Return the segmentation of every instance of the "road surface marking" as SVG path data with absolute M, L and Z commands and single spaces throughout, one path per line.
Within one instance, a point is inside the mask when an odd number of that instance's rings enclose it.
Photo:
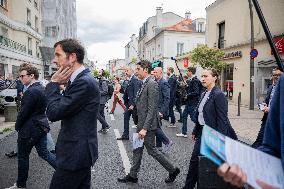
M 124 169 L 126 176 L 130 171 L 130 169 L 131 165 L 128 157 L 127 154 L 126 150 L 122 141 L 123 140 L 117 140 L 117 142 L 121 156 L 123 163 Z M 120 133 L 119 133 L 118 129 L 114 129 L 115 137 L 117 138 L 121 137 Z

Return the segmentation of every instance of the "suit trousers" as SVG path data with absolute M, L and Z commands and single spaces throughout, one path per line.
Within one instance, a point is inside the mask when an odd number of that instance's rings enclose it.
M 186 179 L 185 184 L 186 185 L 182 188 L 185 189 L 194 189 L 198 178 L 198 171 L 199 161 L 198 157 L 200 154 L 201 140 L 201 136 L 198 136 L 195 142 L 193 151 L 191 156 L 190 163 Z
M 175 170 L 175 168 L 172 163 L 168 160 L 166 156 L 158 150 L 155 146 L 155 135 L 156 131 L 151 131 L 149 130 L 146 135 L 144 139 L 144 143 L 143 147 L 133 150 L 133 166 L 131 167 L 129 175 L 134 178 L 137 178 L 138 173 L 140 169 L 141 162 L 143 154 L 144 146 L 146 147 L 148 154 L 158 161 L 169 173 L 173 173 Z
M 127 103 L 126 105 L 126 111 L 124 113 L 124 131 L 122 135 L 122 136 L 127 137 L 129 137 L 129 123 L 131 115 L 132 115 L 133 121 L 136 126 L 138 123 L 138 121 L 137 110 L 135 106 L 133 110 L 127 110 L 129 109 L 129 105 Z
M 171 120 L 171 122 L 170 120 L 171 124 L 175 124 L 176 121 L 174 111 L 174 103 L 173 103 L 169 105 L 169 116 Z
M 79 170 L 74 171 L 66 170 L 58 168 L 53 175 L 49 189 L 90 189 L 91 187 L 91 168 L 89 167 L 87 168 L 83 168 Z
M 26 182 L 28 177 L 29 167 L 29 156 L 34 145 L 36 149 L 39 156 L 46 161 L 55 169 L 56 169 L 56 164 L 55 160 L 56 158 L 54 154 L 50 153 L 47 149 L 47 139 L 46 135 L 42 136 L 39 141 L 35 143 L 31 138 L 18 138 L 18 165 L 18 173 L 17 186 L 20 187 L 26 187 Z
M 257 149 L 259 147 L 262 145 L 264 134 L 266 123 L 266 119 L 262 121 L 261 127 L 259 131 L 258 135 L 255 142 L 252 144 L 252 147 Z
M 98 113 L 97 117 L 102 126 L 102 129 L 107 129 L 105 128 L 109 127 L 108 123 L 106 122 L 104 112 L 105 104 L 100 104 L 99 115 Z
M 164 143 L 166 145 L 170 143 L 170 140 L 169 139 L 165 134 L 161 128 L 162 127 L 158 127 L 156 131 L 156 147 L 162 147 L 162 143 Z

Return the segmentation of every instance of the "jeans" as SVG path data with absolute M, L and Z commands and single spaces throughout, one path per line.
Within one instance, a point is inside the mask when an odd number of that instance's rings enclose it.
M 162 147 L 162 143 L 166 144 L 164 145 L 169 144 L 170 141 L 169 138 L 168 138 L 160 127 L 159 126 L 156 130 L 156 147 Z
M 55 163 L 56 158 L 54 154 L 50 153 L 47 149 L 47 136 L 45 135 L 41 137 L 39 141 L 35 143 L 32 138 L 18 138 L 18 175 L 17 186 L 20 187 L 26 187 L 26 182 L 28 177 L 29 165 L 29 156 L 34 145 L 36 149 L 39 156 L 46 161 L 55 169 L 56 169 L 56 161 Z
M 182 128 L 182 134 L 186 135 L 187 133 L 187 124 L 188 116 L 189 114 L 191 118 L 192 118 L 194 110 L 194 106 L 190 105 L 187 104 L 185 107 L 185 108 L 182 115 L 182 125 L 183 123 Z
M 108 123 L 106 122 L 104 112 L 105 104 L 100 104 L 100 108 L 99 113 L 97 117 L 102 126 L 102 129 L 107 129 L 105 128 L 109 127 Z
M 52 151 L 55 150 L 55 145 L 53 141 L 52 137 L 50 133 L 47 133 L 47 147 L 48 151 Z

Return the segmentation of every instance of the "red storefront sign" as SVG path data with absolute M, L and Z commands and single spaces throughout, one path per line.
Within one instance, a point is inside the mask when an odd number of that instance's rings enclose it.
M 183 60 L 184 66 L 186 69 L 188 67 L 189 61 L 188 63 L 188 58 L 184 58 Z
M 284 54 L 284 37 L 277 37 L 273 39 L 273 41 L 279 53 L 280 54 Z

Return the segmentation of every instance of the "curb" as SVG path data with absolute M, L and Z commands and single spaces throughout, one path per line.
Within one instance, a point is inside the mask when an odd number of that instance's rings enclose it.
M 7 133 L 1 134 L 0 135 L 0 142 L 2 142 L 5 138 L 10 136 L 16 132 L 15 130 L 12 131 Z

